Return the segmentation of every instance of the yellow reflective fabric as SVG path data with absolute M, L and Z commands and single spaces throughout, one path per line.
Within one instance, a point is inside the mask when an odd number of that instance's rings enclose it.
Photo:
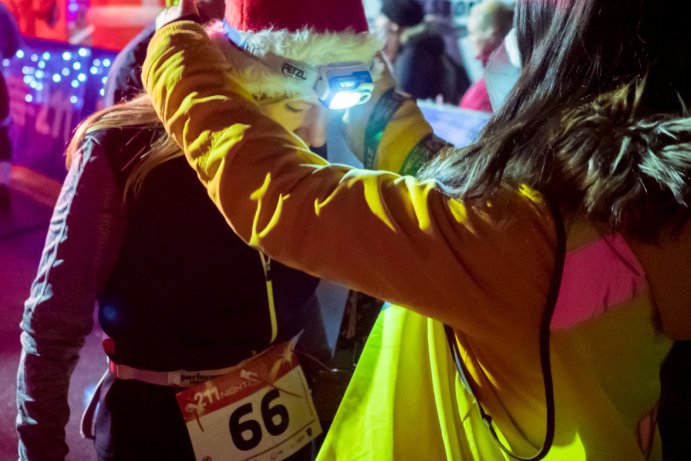
M 513 459 L 501 451 L 482 420 L 476 404 L 462 386 L 451 358 L 443 324 L 401 307 L 391 306 L 382 311 L 374 326 L 352 379 L 318 456 L 317 461 L 417 461 L 421 460 L 484 461 L 508 461 Z M 620 415 L 612 411 L 611 403 L 601 401 L 600 393 L 589 386 L 599 386 L 600 378 L 578 379 L 575 374 L 587 376 L 586 366 L 573 360 L 572 348 L 583 339 L 559 333 L 554 336 L 552 352 L 555 363 L 554 376 L 557 389 L 557 433 L 555 441 L 545 461 L 638 460 L 646 459 L 635 443 L 636 434 L 625 429 Z M 604 321 L 624 321 L 634 324 L 646 324 L 640 318 L 650 311 L 640 302 L 641 306 L 616 312 Z M 670 341 L 661 340 L 646 354 L 664 357 Z M 660 442 L 657 433 L 649 461 L 660 461 Z M 632 347 L 630 360 L 646 361 L 645 353 Z M 574 420 L 590 422 L 577 428 L 569 424 Z M 585 343 L 597 343 L 596 338 L 586 338 Z M 571 360 L 561 360 L 564 353 Z
M 442 324 L 403 308 L 391 306 L 383 310 L 374 326 L 345 396 L 317 459 L 321 461 L 332 460 L 354 461 L 421 460 L 501 460 L 505 458 L 481 420 L 478 410 L 458 380 Z

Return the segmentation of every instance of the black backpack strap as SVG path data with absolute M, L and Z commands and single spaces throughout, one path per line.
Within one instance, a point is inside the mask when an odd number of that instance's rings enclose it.
M 528 457 L 519 456 L 515 454 L 499 440 L 491 415 L 487 414 L 470 387 L 465 367 L 461 357 L 454 330 L 448 325 L 444 326 L 450 350 L 458 372 L 459 377 L 467 391 L 476 401 L 482 418 L 503 452 L 509 456 L 520 461 L 537 461 L 545 457 L 552 447 L 555 433 L 555 409 L 553 379 L 551 371 L 550 346 L 550 326 L 559 293 L 564 266 L 566 250 L 566 238 L 565 229 L 561 213 L 556 204 L 550 202 L 549 206 L 554 222 L 557 240 L 556 245 L 555 260 L 547 300 L 540 327 L 540 357 L 545 391 L 546 417 L 546 434 L 541 448 L 535 455 Z

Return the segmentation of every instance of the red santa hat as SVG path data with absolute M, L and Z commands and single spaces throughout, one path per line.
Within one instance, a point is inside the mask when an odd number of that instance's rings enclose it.
M 225 20 L 238 30 L 256 32 L 270 28 L 277 29 L 283 29 L 294 32 L 306 28 L 318 32 L 368 32 L 368 26 L 361 0 L 226 0 Z
M 224 46 L 223 48 L 244 87 L 257 97 L 273 97 L 285 95 L 299 95 L 305 93 L 305 86 L 282 75 L 266 63 L 269 57 L 277 56 L 316 67 L 334 63 L 355 61 L 369 63 L 382 45 L 381 41 L 368 32 L 368 25 L 361 0 L 226 0 L 225 19 L 225 30 L 222 24 L 211 26 L 210 36 L 217 38 L 229 36 L 228 29 L 232 29 L 234 35 L 233 40 L 240 47 Z

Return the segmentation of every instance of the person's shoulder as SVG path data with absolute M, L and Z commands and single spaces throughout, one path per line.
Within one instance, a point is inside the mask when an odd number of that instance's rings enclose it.
M 105 147 L 118 148 L 125 148 L 138 142 L 149 142 L 153 137 L 156 130 L 149 127 L 141 126 L 123 126 L 117 127 L 100 128 L 89 131 L 84 137 L 90 139 Z
M 148 151 L 152 145 L 161 134 L 161 130 L 149 127 L 139 126 L 128 126 L 124 127 L 113 127 L 93 130 L 86 135 L 84 139 L 92 142 L 99 147 L 110 162 L 115 170 L 122 172 L 134 163 L 137 157 Z
M 155 24 L 150 24 L 142 30 L 126 44 L 119 54 L 120 55 L 137 55 L 143 52 L 145 52 L 155 32 Z

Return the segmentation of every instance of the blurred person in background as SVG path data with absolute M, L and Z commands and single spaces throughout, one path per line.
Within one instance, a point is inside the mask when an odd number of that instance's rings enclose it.
M 379 30 L 385 38 L 384 54 L 393 65 L 394 74 L 399 88 L 418 99 L 426 99 L 456 105 L 470 84 L 466 71 L 447 54 L 444 37 L 441 32 L 442 23 L 435 21 L 426 21 L 423 5 L 418 0 L 384 0 L 376 23 Z
M 39 21 L 50 27 L 54 26 L 58 19 L 60 14 L 59 8 L 60 6 L 56 0 L 15 0 L 9 2 L 16 14 L 19 28 L 24 36 L 31 37 L 35 37 L 38 29 L 40 29 L 40 25 Z
M 9 93 L 2 71 L 0 69 L 0 210 L 9 208 L 11 203 L 10 182 L 10 175 L 12 155 L 12 145 L 9 135 L 9 131 L 11 123 Z M 3 3 L 0 3 L 0 61 L 4 59 L 11 59 L 19 48 L 21 43 L 21 39 L 14 16 L 10 12 Z
M 64 459 L 67 453 L 64 430 L 69 414 L 67 395 L 70 378 L 86 336 L 91 332 L 95 303 L 100 325 L 108 337 L 103 344 L 110 366 L 83 418 L 83 433 L 93 437 L 99 460 L 194 461 L 193 446 L 175 394 L 203 380 L 226 375 L 235 364 L 276 349 L 307 327 L 318 279 L 271 260 L 247 245 L 232 232 L 185 161 L 181 150 L 164 130 L 146 94 L 95 113 L 79 126 L 67 150 L 69 170 L 52 218 L 38 272 L 25 305 L 21 338 L 22 350 L 17 384 L 19 459 L 25 461 Z M 323 8 L 324 0 L 277 8 L 274 2 L 227 1 L 226 23 L 216 21 L 206 26 L 214 41 L 215 52 L 229 63 L 227 78 L 244 81 L 251 99 L 274 122 L 286 129 L 305 151 L 324 145 L 327 112 L 313 88 L 281 72 L 291 63 L 302 62 L 318 68 L 330 68 L 338 46 L 338 59 L 369 64 L 382 43 L 367 32 L 367 22 L 360 3 L 338 0 Z M 312 448 L 308 443 L 289 460 L 312 460 Z M 322 15 L 312 13 L 318 2 Z
M 485 68 L 492 54 L 501 44 L 513 25 L 513 7 L 497 0 L 484 0 L 471 8 L 467 21 L 468 36 L 476 57 L 481 63 L 483 68 Z M 461 108 L 485 112 L 492 112 L 492 107 L 484 78 L 480 78 L 471 85 L 463 95 L 460 104 Z

